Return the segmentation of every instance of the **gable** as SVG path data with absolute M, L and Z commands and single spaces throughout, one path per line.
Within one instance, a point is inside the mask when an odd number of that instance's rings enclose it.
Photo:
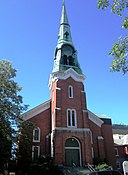
M 50 100 L 46 102 L 45 102 L 42 104 L 28 111 L 22 115 L 23 119 L 24 121 L 25 119 L 25 121 L 30 119 L 39 114 L 42 112 L 43 112 L 50 108 Z

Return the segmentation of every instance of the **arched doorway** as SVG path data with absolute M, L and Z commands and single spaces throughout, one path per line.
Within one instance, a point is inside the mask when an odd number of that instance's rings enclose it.
M 67 166 L 71 166 L 75 165 L 77 166 L 81 166 L 81 151 L 80 142 L 75 138 L 70 138 L 66 140 L 65 145 L 65 163 Z

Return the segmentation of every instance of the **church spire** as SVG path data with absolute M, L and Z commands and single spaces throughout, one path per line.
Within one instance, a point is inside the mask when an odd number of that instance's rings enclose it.
M 71 36 L 70 27 L 68 20 L 67 13 L 66 12 L 65 1 L 63 0 L 62 7 L 62 13 L 61 18 L 59 31 L 58 40 L 58 44 L 61 44 L 68 43 L 72 45 L 73 45 Z
M 56 46 L 55 53 L 54 62 L 53 73 L 56 72 L 64 72 L 69 69 L 71 68 L 77 72 L 78 74 L 82 74 L 82 71 L 78 62 L 77 57 L 77 51 L 76 51 L 74 46 L 72 40 L 70 29 L 70 26 L 68 20 L 67 14 L 66 12 L 65 1 L 63 0 L 62 7 L 62 11 L 60 23 L 58 39 L 57 48 Z
M 68 24 L 68 19 L 65 6 L 65 1 L 63 0 L 62 5 L 62 11 L 61 20 L 60 24 Z

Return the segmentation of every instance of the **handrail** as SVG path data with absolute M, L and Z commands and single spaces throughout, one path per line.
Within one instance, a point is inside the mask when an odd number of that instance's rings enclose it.
M 90 166 L 89 162 L 87 165 L 88 169 L 92 172 L 96 171 L 95 170 L 91 164 Z

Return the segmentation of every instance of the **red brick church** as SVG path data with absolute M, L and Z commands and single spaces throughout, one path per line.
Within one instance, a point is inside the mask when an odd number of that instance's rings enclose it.
M 54 58 L 54 64 L 52 73 L 50 75 L 49 82 L 50 96 L 50 100 L 45 102 L 29 111 L 24 114 L 23 117 L 25 121 L 31 121 L 35 123 L 37 127 L 33 131 L 33 136 L 32 157 L 33 158 L 43 154 L 52 156 L 54 159 L 56 164 L 58 164 L 70 166 L 74 165 L 79 166 L 83 166 L 88 163 L 93 164 L 93 160 L 107 160 L 108 164 L 114 166 L 115 163 L 114 158 L 114 148 L 112 132 L 112 128 L 111 119 L 105 118 L 100 118 L 96 115 L 87 109 L 86 93 L 84 89 L 84 83 L 85 77 L 83 74 L 78 61 L 77 52 L 73 43 L 70 30 L 70 26 L 68 20 L 64 1 L 62 7 L 62 12 L 59 30 L 58 41 L 55 51 Z

